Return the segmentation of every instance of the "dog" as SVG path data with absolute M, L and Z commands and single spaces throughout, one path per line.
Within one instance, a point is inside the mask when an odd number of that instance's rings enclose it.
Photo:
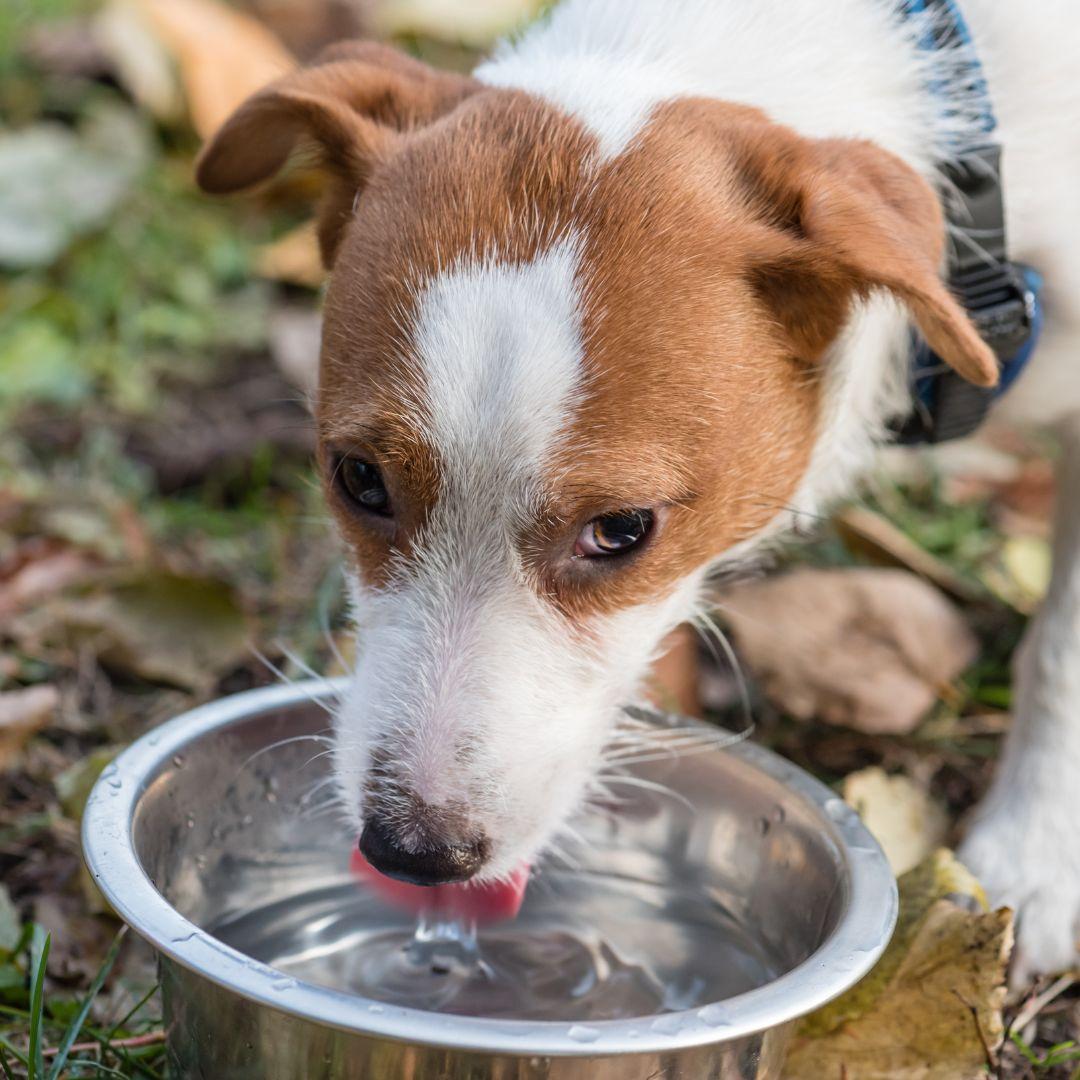
M 299 145 L 315 148 L 327 181 L 316 221 L 328 279 L 316 412 L 320 467 L 329 504 L 345 542 L 359 654 L 335 718 L 337 784 L 367 858 L 379 869 L 417 883 L 510 881 L 552 845 L 597 791 L 625 703 L 635 700 L 668 635 L 707 605 L 707 582 L 852 488 L 913 401 L 909 373 L 912 327 L 938 358 L 972 385 L 993 386 L 999 363 L 946 283 L 944 165 L 964 116 L 940 100 L 961 52 L 925 47 L 926 18 L 903 15 L 900 0 L 569 0 L 467 76 L 438 71 L 378 43 L 343 43 L 243 103 L 201 152 L 196 179 L 208 193 L 231 193 L 271 178 Z M 1015 660 L 1014 722 L 998 773 L 960 852 L 994 900 L 1018 911 L 1018 969 L 1057 971 L 1076 962 L 1080 912 L 1080 837 L 1069 807 L 1080 778 L 1080 498 L 1080 92 L 1072 68 L 1080 52 L 1080 9 L 1070 0 L 961 0 L 998 118 L 1010 249 L 1045 275 L 1046 326 L 1037 354 L 985 423 L 1055 429 L 1062 445 L 1053 585 Z

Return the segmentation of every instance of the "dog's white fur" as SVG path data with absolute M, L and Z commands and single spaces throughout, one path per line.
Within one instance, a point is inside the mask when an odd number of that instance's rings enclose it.
M 511 554 L 515 502 L 537 484 L 578 393 L 581 346 L 573 244 L 565 244 L 530 266 L 458 266 L 428 284 L 419 307 L 417 339 L 427 381 L 426 421 L 450 467 L 446 491 L 404 587 L 392 594 L 362 597 L 363 653 L 342 717 L 365 716 L 363 735 L 343 720 L 343 788 L 355 791 L 370 741 L 392 737 L 395 725 L 410 717 L 399 745 L 425 798 L 475 803 L 496 848 L 488 874 L 502 874 L 540 849 L 576 809 L 615 721 L 614 707 L 633 693 L 665 631 L 693 613 L 706 567 L 694 571 L 672 597 L 609 619 L 588 656 L 569 646 Z M 1070 824 L 1073 787 L 1080 779 L 1080 718 L 1073 716 L 1080 691 L 1080 499 L 1069 497 L 1080 476 L 1080 226 L 1075 187 L 1080 171 L 1080 87 L 1072 69 L 1080 55 L 1080 7 L 1072 0 L 966 0 L 963 5 L 987 74 L 1004 147 L 1011 251 L 1047 274 L 1047 325 L 1042 346 L 1020 383 L 995 411 L 993 423 L 1056 425 L 1066 429 L 1061 510 L 1050 599 L 1032 626 L 1018 660 L 1015 727 L 995 786 L 963 850 L 995 899 L 1018 906 L 1021 968 L 1058 969 L 1074 962 L 1080 907 L 1080 837 Z M 598 138 L 602 158 L 630 148 L 658 103 L 692 93 L 750 104 L 808 136 L 857 136 L 875 141 L 932 180 L 960 132 L 927 88 L 928 77 L 951 78 L 957 57 L 930 57 L 917 46 L 920 27 L 901 24 L 887 0 L 565 0 L 551 18 L 477 70 L 482 81 L 535 93 L 581 120 Z M 796 500 L 757 540 L 846 491 L 869 464 L 889 417 L 905 410 L 908 318 L 893 301 L 876 298 L 860 307 L 832 353 L 819 440 Z M 451 773 L 461 779 L 453 792 L 440 787 Z M 458 754 L 458 768 L 445 770 L 445 754 Z
M 583 390 L 580 303 L 575 286 L 578 247 L 571 236 L 524 266 L 484 262 L 450 268 L 420 289 L 411 341 L 424 381 L 422 398 L 403 393 L 401 401 L 437 452 L 442 466 L 440 501 L 391 590 L 379 592 L 352 581 L 360 651 L 354 679 L 339 711 L 338 778 L 346 806 L 354 807 L 375 745 L 390 753 L 411 794 L 433 807 L 467 806 L 470 823 L 493 843 L 484 876 L 501 877 L 546 845 L 591 791 L 597 764 L 617 722 L 619 704 L 631 699 L 660 639 L 683 619 L 698 582 L 692 579 L 663 603 L 624 610 L 596 626 L 596 646 L 587 649 L 570 637 L 554 612 L 538 595 L 518 555 L 517 533 L 533 519 L 551 473 L 550 455 Z M 425 840 L 412 832 L 410 800 L 390 792 L 380 796 L 380 812 L 409 848 Z M 349 717 L 363 717 L 355 733 Z

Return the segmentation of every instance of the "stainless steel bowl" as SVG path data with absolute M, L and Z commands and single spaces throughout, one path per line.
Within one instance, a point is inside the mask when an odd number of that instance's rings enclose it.
M 172 1077 L 394 1080 L 691 1080 L 778 1077 L 793 1021 L 844 991 L 870 968 L 886 945 L 895 923 L 897 899 L 893 877 L 880 849 L 853 812 L 822 784 L 770 752 L 749 744 L 648 763 L 638 774 L 675 787 L 682 798 L 665 798 L 640 787 L 621 809 L 617 828 L 602 817 L 584 822 L 583 858 L 607 874 L 642 876 L 675 864 L 691 870 L 701 896 L 716 897 L 778 964 L 777 977 L 735 996 L 656 1016 L 591 1022 L 587 1028 L 564 1020 L 524 1021 L 453 1015 L 388 1005 L 286 974 L 222 941 L 247 911 L 273 903 L 279 913 L 327 881 L 347 881 L 350 837 L 303 804 L 328 765 L 301 736 L 326 731 L 325 705 L 339 688 L 328 681 L 237 694 L 180 716 L 134 743 L 103 774 L 86 807 L 82 838 L 88 866 L 102 891 L 122 917 L 159 952 Z M 653 930 L 646 918 L 638 929 L 643 941 Z M 677 961 L 692 968 L 693 955 Z

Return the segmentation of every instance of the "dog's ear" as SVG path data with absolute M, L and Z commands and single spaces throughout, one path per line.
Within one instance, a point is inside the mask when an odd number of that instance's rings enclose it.
M 753 259 L 754 282 L 805 357 L 817 359 L 840 331 L 853 300 L 884 289 L 901 301 L 933 351 L 967 380 L 981 386 L 993 386 L 998 380 L 997 360 L 941 277 L 946 228 L 938 199 L 930 185 L 900 159 L 873 144 L 858 140 L 808 140 L 779 128 L 763 140 L 744 141 L 738 168 L 746 190 L 751 190 L 769 228 Z
M 452 109 L 479 86 L 468 77 L 438 71 L 388 47 L 371 43 L 349 42 L 326 50 L 312 65 L 281 78 L 242 103 L 204 147 L 196 164 L 196 180 L 203 190 L 216 194 L 232 193 L 270 178 L 282 168 L 296 147 L 303 145 L 314 150 L 328 181 L 319 216 L 319 239 L 325 265 L 331 265 L 341 224 L 377 163 L 391 155 L 405 133 L 429 123 Z

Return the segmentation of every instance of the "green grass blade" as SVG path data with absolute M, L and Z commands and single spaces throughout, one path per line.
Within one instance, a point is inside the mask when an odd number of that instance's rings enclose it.
M 72 1068 L 85 1069 L 89 1069 L 101 1075 L 118 1077 L 122 1080 L 130 1080 L 129 1075 L 120 1071 L 91 1060 L 78 1060 L 72 1063 Z
M 127 928 L 123 927 L 115 937 L 95 977 L 79 1010 L 72 1019 L 59 1045 L 58 1050 L 48 1075 L 48 1080 L 58 1080 L 69 1055 L 71 1047 L 75 1042 L 81 1030 L 95 998 L 100 991 L 115 962 Z
M 160 983 L 155 983 L 144 995 L 110 1030 L 108 1037 L 111 1040 L 121 1029 L 125 1028 L 127 1024 L 160 988 Z
M 0 1070 L 2 1068 L 5 1080 L 14 1080 L 14 1075 L 9 1063 L 6 1051 L 2 1048 L 0 1048 Z
M 43 1052 L 43 1035 L 44 987 L 46 967 L 51 941 L 51 935 L 47 934 L 40 925 L 35 924 L 31 939 L 31 957 L 32 989 L 30 1011 L 29 1080 L 44 1080 L 45 1074 Z
M 3 1048 L 6 1052 L 11 1054 L 27 1069 L 29 1069 L 29 1059 L 1 1034 L 0 1037 L 0 1048 Z

